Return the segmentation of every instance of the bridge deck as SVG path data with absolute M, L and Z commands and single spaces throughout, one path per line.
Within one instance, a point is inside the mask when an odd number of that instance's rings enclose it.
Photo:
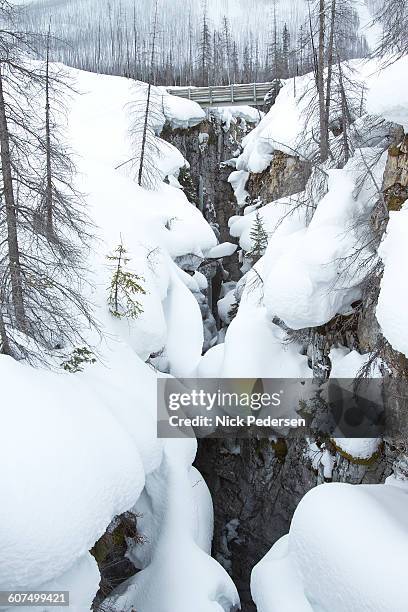
M 254 83 L 250 84 L 237 84 L 225 86 L 195 87 L 188 87 L 184 88 L 180 87 L 168 88 L 167 90 L 170 94 L 189 99 L 196 102 L 204 107 L 217 106 L 245 105 L 256 106 L 263 104 L 265 96 L 273 87 L 275 83 Z

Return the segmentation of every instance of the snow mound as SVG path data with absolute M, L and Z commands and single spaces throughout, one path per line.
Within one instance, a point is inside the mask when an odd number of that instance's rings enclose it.
M 406 275 L 401 275 L 401 271 L 408 262 L 408 209 L 399 211 L 391 211 L 385 237 L 379 249 L 379 254 L 384 264 L 384 270 L 376 312 L 376 316 L 383 333 L 394 349 L 408 356 L 408 313 L 406 307 L 408 296 L 408 283 Z
M 245 296 L 244 294 L 237 315 L 229 326 L 226 334 L 221 375 L 226 378 L 248 378 L 253 377 L 274 378 L 301 378 L 310 376 L 306 356 L 300 354 L 301 348 L 297 343 L 285 344 L 286 333 L 279 327 L 271 322 L 267 316 L 265 309 L 245 303 Z
M 261 173 L 269 166 L 275 149 L 289 155 L 294 155 L 311 160 L 317 151 L 316 139 L 311 136 L 318 131 L 318 117 L 316 99 L 316 91 L 313 72 L 296 79 L 296 88 L 292 79 L 288 79 L 280 91 L 274 104 L 268 114 L 264 116 L 257 127 L 243 139 L 244 152 L 237 158 L 236 169 L 256 173 Z M 354 60 L 342 63 L 342 72 L 357 84 L 354 92 L 349 92 L 349 105 L 359 107 L 359 103 L 363 86 L 369 88 L 376 83 L 378 66 L 378 62 L 374 60 L 365 61 L 361 60 Z M 330 122 L 338 120 L 339 111 L 338 92 L 333 92 Z M 403 79 L 403 66 L 401 66 L 393 86 L 395 89 Z M 384 88 L 373 94 L 370 99 L 379 99 L 386 91 L 386 82 Z M 401 102 L 401 109 L 406 98 L 405 93 L 399 93 L 398 98 Z M 406 86 L 404 83 L 401 87 L 402 92 L 406 92 Z M 368 111 L 376 114 L 380 114 L 377 109 Z M 334 73 L 338 68 L 334 67 Z
M 230 256 L 235 253 L 237 249 L 237 245 L 229 242 L 226 242 L 211 248 L 206 254 L 207 258 L 212 259 L 216 259 Z
M 12 399 L 13 409 L 2 411 L 2 427 L 4 431 L 18 431 L 20 447 L 25 452 L 17 452 L 13 436 L 6 436 L 0 448 L 0 460 L 8 469 L 2 471 L 1 483 L 2 491 L 0 545 L 0 585 L 2 589 L 38 587 L 69 570 L 73 563 L 85 554 L 102 534 L 114 516 L 122 513 L 135 503 L 143 488 L 145 475 L 141 458 L 136 445 L 111 413 L 109 398 L 104 401 L 91 391 L 79 376 L 35 370 L 8 357 L 1 357 L 0 366 L 3 396 Z
M 265 256 L 265 303 L 270 317 L 277 316 L 293 329 L 319 326 L 331 320 L 337 313 L 344 314 L 350 311 L 351 304 L 360 297 L 360 286 L 367 272 L 359 263 L 374 256 L 374 252 L 364 243 L 364 236 L 359 234 L 362 224 L 357 221 L 367 217 L 375 202 L 376 182 L 381 180 L 387 154 L 382 155 L 373 170 L 373 178 L 369 177 L 362 190 L 357 191 L 356 186 L 361 174 L 362 155 L 366 160 L 376 155 L 375 150 L 362 150 L 355 155 L 342 170 L 329 170 L 328 193 L 320 200 L 310 223 L 305 229 L 298 229 L 281 240 L 279 233 L 271 238 Z
M 211 115 L 220 121 L 224 125 L 224 129 L 228 131 L 232 124 L 236 124 L 238 119 L 242 122 L 253 124 L 258 124 L 264 115 L 264 113 L 253 107 L 247 106 L 227 106 L 223 107 L 215 107 L 210 110 Z
M 196 102 L 173 95 L 166 92 L 163 103 L 164 105 L 164 114 L 166 119 L 174 129 L 180 128 L 185 129 L 200 124 L 206 117 L 206 113 Z
M 408 517 L 406 511 L 408 500 L 408 487 L 394 487 L 391 479 L 387 485 L 352 485 L 336 483 L 322 485 L 309 492 L 300 503 L 293 518 L 289 534 L 279 541 L 253 570 L 251 586 L 252 594 L 259 612 L 356 612 L 405 612 L 408 596 L 408 586 L 404 572 L 408 559 Z M 384 574 L 385 559 L 388 573 Z
M 232 237 L 239 238 L 240 247 L 247 252 L 251 251 L 253 244 L 253 240 L 250 235 L 255 223 L 257 212 L 258 212 L 266 232 L 273 236 L 274 243 L 288 235 L 305 228 L 306 222 L 304 211 L 300 208 L 296 210 L 296 196 L 293 198 L 283 198 L 268 204 L 258 209 L 251 209 L 254 207 L 249 206 L 244 209 L 244 216 L 233 216 L 230 221 L 230 233 Z
M 408 69 L 408 56 L 405 56 L 379 71 L 371 81 L 369 90 L 367 96 L 367 111 L 372 114 L 382 116 L 388 120 L 402 125 L 407 132 L 408 130 L 408 85 L 406 77 Z
M 226 572 L 209 554 L 211 540 L 208 533 L 200 533 L 193 510 L 199 500 L 194 489 L 203 480 L 196 470 L 190 473 L 191 459 L 187 453 L 192 441 L 179 440 L 168 443 L 161 468 L 148 479 L 145 492 L 135 510 L 142 514 L 141 530 L 149 536 L 144 558 L 138 558 L 142 570 L 119 587 L 105 603 L 110 609 L 127 612 L 135 608 L 148 612 L 168 612 L 194 610 L 201 612 L 228 612 L 240 603 L 235 586 Z M 206 487 L 198 495 L 204 503 L 199 504 L 207 517 L 212 516 L 212 508 L 205 509 L 210 503 Z M 183 452 L 184 441 L 186 446 L 187 454 Z
M 73 610 L 89 610 L 100 579 L 96 563 L 88 553 L 115 516 L 135 507 L 148 481 L 161 483 L 151 493 L 151 502 L 158 511 L 156 536 L 167 543 L 152 550 L 152 565 L 140 579 L 144 585 L 134 608 L 148 610 L 144 593 L 154 593 L 151 610 L 158 612 L 170 591 L 178 594 L 171 611 L 194 608 L 191 592 L 182 599 L 185 579 L 174 560 L 182 541 L 181 557 L 188 580 L 201 594 L 196 609 L 217 610 L 217 598 L 238 604 L 236 591 L 224 570 L 208 557 L 212 530 L 212 510 L 205 487 L 194 484 L 201 478 L 191 468 L 196 448 L 193 441 L 179 441 L 165 451 L 156 431 L 157 372 L 145 361 L 156 358 L 168 372 L 187 376 L 200 362 L 203 343 L 203 328 L 200 308 L 192 292 L 206 286 L 206 280 L 199 272 L 194 279 L 181 271 L 174 261 L 179 257 L 194 257 L 199 260 L 218 243 L 213 230 L 180 190 L 160 181 L 185 163 L 179 152 L 157 140 L 161 153 L 157 159 L 158 189 L 148 192 L 135 183 L 133 169 L 120 164 L 133 157 L 129 133 L 129 106 L 138 94 L 131 80 L 68 69 L 78 92 L 70 97 L 67 115 L 67 140 L 76 154 L 78 170 L 75 187 L 85 195 L 88 213 L 95 226 L 98 240 L 93 244 L 87 266 L 91 287 L 83 289 L 92 304 L 101 332 L 90 331 L 86 340 L 95 352 L 96 364 L 84 364 L 83 371 L 72 373 L 64 372 L 56 355 L 54 372 L 33 368 L 0 355 L 0 377 L 2 392 L 0 423 L 3 431 L 18 432 L 18 444 L 14 435 L 6 436 L 0 447 L 2 502 L 0 508 L 0 589 L 64 588 L 71 591 Z M 116 319 L 109 311 L 107 299 L 113 271 L 107 257 L 121 244 L 127 249 L 129 271 L 139 276 L 146 293 L 139 296 L 143 313 L 135 320 Z M 171 97 L 168 110 L 171 121 L 186 126 L 201 120 L 203 113 L 196 105 Z M 159 519 L 168 516 L 167 527 L 179 512 L 181 517 L 173 534 Z M 162 576 L 161 588 L 157 589 L 157 576 Z M 167 574 L 160 571 L 163 566 L 170 568 Z

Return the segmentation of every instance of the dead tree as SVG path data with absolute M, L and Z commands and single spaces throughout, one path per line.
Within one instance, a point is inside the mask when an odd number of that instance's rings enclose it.
M 83 202 L 72 187 L 75 171 L 67 149 L 61 143 L 60 135 L 54 127 L 51 107 L 66 96 L 63 75 L 51 69 L 49 58 L 50 35 L 42 41 L 47 52 L 45 65 L 27 60 L 39 45 L 38 36 L 34 42 L 31 36 L 13 29 L 13 23 L 10 19 L 0 34 L 0 147 L 1 161 L 0 188 L 1 192 L 0 211 L 0 335 L 3 352 L 35 362 L 51 362 L 56 351 L 70 351 L 77 341 L 86 346 L 84 331 L 95 324 L 89 306 L 83 294 L 86 274 L 83 263 L 86 259 L 86 244 L 91 240 L 91 228 L 83 209 Z
M 317 63 L 317 88 L 319 103 L 320 148 L 320 157 L 322 162 L 326 161 L 329 154 L 328 131 L 325 96 L 324 78 L 325 64 L 325 42 L 326 30 L 325 7 L 325 0 L 319 0 L 318 16 L 319 22 L 318 60 Z
M 149 118 L 151 101 L 152 85 L 154 77 L 155 50 L 157 31 L 158 9 L 158 0 L 156 0 L 155 5 L 153 28 L 152 36 L 151 57 L 150 67 L 151 71 L 147 89 L 146 106 L 145 111 L 140 155 L 138 175 L 138 183 L 141 187 L 143 183 L 143 177 L 145 166 L 145 161 L 149 123 Z

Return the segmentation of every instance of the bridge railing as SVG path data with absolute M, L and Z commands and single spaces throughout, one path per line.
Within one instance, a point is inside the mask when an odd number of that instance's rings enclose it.
M 273 83 L 253 83 L 251 84 L 237 84 L 225 86 L 194 87 L 178 88 L 168 88 L 168 92 L 174 95 L 192 100 L 203 106 L 234 104 L 261 104 L 266 95 L 273 87 Z

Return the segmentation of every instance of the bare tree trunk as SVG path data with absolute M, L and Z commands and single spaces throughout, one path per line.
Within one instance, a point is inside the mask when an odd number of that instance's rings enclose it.
M 9 341 L 6 330 L 3 317 L 1 311 L 0 314 L 0 353 L 4 355 L 6 355 L 13 356 Z
M 24 331 L 26 327 L 26 319 L 23 299 L 22 278 L 20 262 L 20 254 L 18 242 L 16 210 L 16 206 L 13 188 L 12 171 L 10 149 L 10 143 L 5 104 L 3 86 L 3 77 L 2 68 L 0 64 L 0 145 L 1 167 L 3 182 L 3 193 L 6 209 L 7 237 L 10 271 L 12 294 L 12 298 L 17 325 L 20 329 Z
M 320 157 L 323 162 L 327 160 L 328 156 L 328 130 L 326 122 L 325 94 L 324 87 L 325 52 L 325 5 L 324 0 L 320 0 L 319 5 L 319 37 L 318 60 L 317 85 L 319 101 L 319 112 L 320 134 Z
M 151 64 L 150 69 L 151 73 L 148 86 L 144 124 L 141 148 L 141 152 L 138 176 L 138 182 L 139 186 L 142 186 L 144 163 L 147 135 L 149 114 L 150 110 L 151 90 L 152 85 L 151 85 L 154 75 L 155 46 L 156 42 L 157 29 L 158 7 L 158 0 L 156 0 L 155 7 L 154 22 L 152 43 Z
M 308 10 L 309 30 L 311 42 L 312 52 L 313 69 L 315 81 L 316 83 L 316 88 L 318 85 L 318 65 L 316 49 L 315 45 L 313 29 L 312 24 L 312 20 L 310 6 L 310 0 L 308 0 Z
M 136 4 L 134 4 L 133 9 L 133 36 L 134 58 L 134 72 L 133 74 L 134 78 L 137 78 L 137 72 L 138 50 L 138 35 L 136 23 Z
M 50 239 L 53 234 L 53 198 L 52 175 L 51 148 L 51 136 L 50 113 L 49 71 L 50 53 L 50 26 L 49 28 L 47 37 L 46 58 L 46 77 L 45 88 L 46 104 L 45 108 L 46 116 L 46 190 L 45 194 L 46 206 L 46 227 L 47 235 Z
M 138 182 L 139 186 L 142 186 L 144 163 L 146 144 L 148 124 L 148 120 L 150 107 L 151 87 L 151 84 L 149 82 L 148 86 L 147 95 L 146 108 L 144 120 L 144 125 L 142 138 L 140 159 L 138 175 Z
M 344 154 L 344 158 L 345 164 L 350 158 L 350 149 L 348 137 L 348 128 L 350 121 L 350 115 L 347 100 L 347 98 L 344 86 L 343 75 L 339 55 L 337 55 L 337 59 L 339 74 L 339 79 L 341 95 L 342 121 L 342 127 Z
M 331 18 L 329 40 L 328 46 L 327 71 L 326 98 L 326 115 L 325 124 L 328 131 L 330 116 L 331 91 L 332 73 L 333 60 L 334 44 L 334 34 L 336 11 L 336 0 L 332 0 L 331 11 Z M 328 132 L 327 136 L 328 139 Z

